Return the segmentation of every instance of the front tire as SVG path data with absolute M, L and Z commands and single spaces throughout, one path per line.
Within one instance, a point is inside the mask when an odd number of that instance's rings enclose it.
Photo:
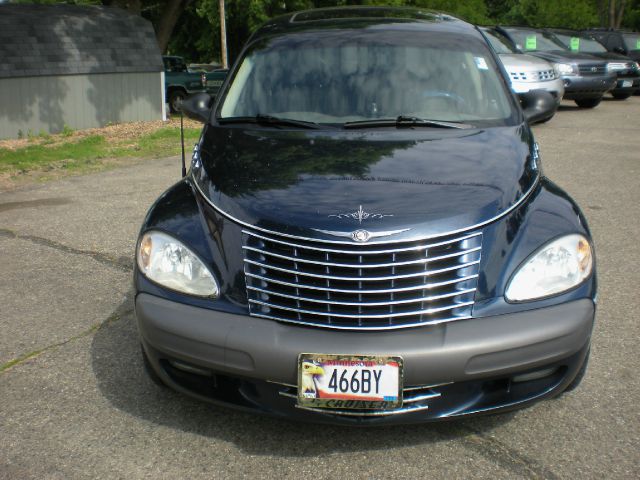
M 179 113 L 181 110 L 182 104 L 185 99 L 187 95 L 185 91 L 177 89 L 170 91 L 168 101 L 171 113 Z
M 580 99 L 576 99 L 575 102 L 580 108 L 584 108 L 588 109 L 593 108 L 600 104 L 602 98 L 601 97 L 599 98 L 592 98 Z

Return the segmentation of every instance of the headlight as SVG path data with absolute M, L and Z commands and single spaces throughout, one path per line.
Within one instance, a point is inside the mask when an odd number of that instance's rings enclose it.
M 140 240 L 137 251 L 137 263 L 141 272 L 151 280 L 170 289 L 193 295 L 207 297 L 219 297 L 219 288 L 212 274 L 198 257 L 182 243 L 167 234 L 155 231 L 151 231 L 144 234 Z
M 623 71 L 628 69 L 627 65 L 625 63 L 615 62 L 609 62 L 611 63 L 607 63 L 607 71 L 610 72 L 616 72 Z
M 582 283 L 591 274 L 593 263 L 592 249 L 588 241 L 584 236 L 577 234 L 571 234 L 557 239 L 547 244 L 532 255 L 520 266 L 510 281 L 505 293 L 507 300 L 516 302 L 536 299 L 553 295 L 566 291 Z
M 579 72 L 576 64 L 569 64 L 559 63 L 554 65 L 556 69 L 560 75 L 578 75 Z

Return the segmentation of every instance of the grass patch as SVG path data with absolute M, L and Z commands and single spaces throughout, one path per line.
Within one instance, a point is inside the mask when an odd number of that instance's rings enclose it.
M 106 136 L 98 134 L 84 136 L 76 135 L 69 129 L 56 136 L 40 136 L 41 140 L 39 144 L 30 144 L 16 149 L 0 148 L 0 174 L 12 177 L 31 172 L 70 171 L 79 172 L 106 168 L 109 160 L 127 158 L 155 158 L 180 154 L 180 128 L 173 126 L 165 126 L 153 131 L 139 135 Z M 200 128 L 185 128 L 185 149 L 190 152 L 192 144 L 199 138 Z

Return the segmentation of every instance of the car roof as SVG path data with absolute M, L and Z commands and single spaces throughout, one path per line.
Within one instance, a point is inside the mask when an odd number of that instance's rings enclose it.
M 251 41 L 260 38 L 304 31 L 331 28 L 340 29 L 361 28 L 374 25 L 393 25 L 393 29 L 419 30 L 458 33 L 481 36 L 474 26 L 450 15 L 426 9 L 407 7 L 372 7 L 355 6 L 351 7 L 338 7 L 314 9 L 291 13 L 273 18 L 261 26 L 251 37 Z

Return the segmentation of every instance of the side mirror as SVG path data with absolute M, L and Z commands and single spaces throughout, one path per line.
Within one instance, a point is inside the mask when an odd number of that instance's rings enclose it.
M 618 46 L 613 48 L 613 52 L 621 54 L 626 55 L 627 52 L 626 51 L 624 48 Z
M 189 96 L 182 102 L 181 107 L 183 113 L 188 117 L 194 120 L 204 123 L 208 121 L 211 109 L 213 99 L 208 93 L 198 93 Z
M 529 124 L 539 123 L 548 120 L 553 117 L 558 107 L 556 100 L 550 93 L 544 90 L 533 90 L 519 95 L 519 97 L 525 118 Z

